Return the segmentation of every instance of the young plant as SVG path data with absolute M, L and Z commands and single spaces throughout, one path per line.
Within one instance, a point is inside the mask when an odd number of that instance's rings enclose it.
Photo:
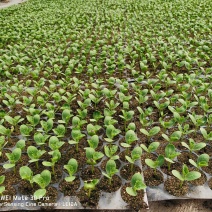
M 88 124 L 87 127 L 87 131 L 88 135 L 92 136 L 97 134 L 98 130 L 102 128 L 101 127 L 100 125 L 96 125 Z
M 59 160 L 61 158 L 61 154 L 59 150 L 58 149 L 50 152 L 49 153 L 51 156 L 52 154 L 51 162 L 47 161 L 43 161 L 42 164 L 45 166 L 50 167 L 52 168 L 52 172 L 54 176 L 55 174 L 55 165 Z
M 212 132 L 208 133 L 207 132 L 204 128 L 201 127 L 200 130 L 202 134 L 206 141 L 212 141 Z
M 77 145 L 76 146 L 76 151 L 78 152 L 79 141 L 86 135 L 82 134 L 80 130 L 77 130 L 73 129 L 71 133 L 72 139 L 74 139 L 67 142 L 72 145 L 73 144 Z
M 77 160 L 76 160 L 73 158 L 69 160 L 67 165 L 64 165 L 64 170 L 65 168 L 68 172 L 69 176 L 65 178 L 66 181 L 72 183 L 75 179 L 76 177 L 74 175 L 77 171 L 78 167 L 78 163 Z
M 0 186 L 0 196 L 2 196 L 4 191 L 5 191 L 5 186 Z M 4 183 L 5 179 L 5 176 L 3 175 L 1 176 L 0 177 L 0 185 Z
M 165 149 L 165 159 L 167 162 L 168 166 L 168 170 L 170 170 L 172 162 L 173 163 L 175 162 L 173 161 L 176 157 L 180 155 L 181 153 L 176 151 L 175 146 L 172 144 L 168 144 Z
M 190 172 L 187 166 L 184 164 L 182 168 L 182 175 L 179 171 L 175 170 L 172 170 L 172 174 L 181 181 L 180 186 L 181 189 L 182 187 L 182 186 L 185 180 L 186 181 L 192 181 L 197 179 L 201 177 L 201 173 L 196 171 L 192 171 Z
M 42 146 L 44 148 L 45 143 L 46 145 L 46 140 L 51 136 L 47 135 L 44 135 L 40 133 L 36 133 L 35 135 L 34 133 L 34 140 L 38 146 Z
M 143 144 L 140 145 L 140 146 L 143 150 L 147 152 L 148 155 L 156 151 L 160 144 L 159 142 L 154 142 L 150 143 L 151 144 L 147 147 Z
M 10 125 L 14 127 L 14 130 L 16 130 L 18 124 L 24 120 L 25 119 L 20 117 L 22 116 L 15 116 L 14 118 L 10 116 L 6 115 L 5 117 L 4 115 L 4 118 Z
M 86 152 L 87 164 L 91 165 L 91 169 L 93 174 L 94 172 L 94 165 L 96 165 L 98 160 L 102 158 L 104 155 L 103 153 L 95 151 L 96 150 L 90 147 L 87 147 L 85 148 Z
M 25 125 L 21 125 L 20 127 L 20 131 L 22 136 L 26 137 L 30 136 L 31 131 L 32 133 L 33 128 L 29 126 Z
M 94 179 L 89 181 L 84 181 L 84 190 L 88 192 L 87 195 L 90 199 L 91 193 L 92 191 L 96 189 L 96 185 L 100 182 L 99 181 L 98 179 Z
M 82 120 L 78 117 L 76 116 L 75 115 L 72 119 L 72 129 L 79 130 L 81 129 L 81 125 L 82 126 L 88 122 L 84 120 Z
M 106 145 L 105 144 L 104 149 L 105 155 L 112 160 L 116 160 L 119 159 L 119 156 L 114 154 L 117 152 L 118 148 L 118 146 L 117 145 L 113 145 L 110 147 Z
M 49 147 L 50 147 L 52 151 L 59 150 L 65 142 L 59 141 L 59 139 L 55 136 L 51 136 L 49 140 Z
M 181 142 L 182 146 L 186 147 L 189 151 L 190 153 L 190 154 L 195 151 L 199 151 L 200 150 L 206 146 L 206 143 L 201 142 L 199 143 L 195 143 L 195 141 L 194 140 L 190 138 L 189 141 L 189 146 L 187 143 L 183 142 Z
M 2 166 L 6 169 L 14 168 L 14 173 L 16 173 L 16 169 L 15 168 L 16 164 L 19 160 L 21 158 L 21 154 L 22 152 L 20 148 L 16 148 L 11 152 L 13 153 L 6 153 L 6 155 L 10 163 L 6 164 L 5 164 Z
M 27 117 L 27 119 L 30 123 L 33 128 L 34 129 L 36 125 L 38 125 L 40 122 L 40 115 L 38 114 L 34 114 L 36 115 L 31 115 L 33 116 L 29 115 L 25 116 Z
M 148 140 L 148 143 L 150 143 L 151 137 L 152 137 L 160 132 L 160 127 L 157 126 L 153 127 L 153 128 L 149 130 L 149 133 L 148 131 L 144 129 L 140 129 L 140 132 L 147 136 Z
M 159 102 L 155 101 L 154 102 L 155 105 L 158 109 L 160 113 L 160 116 L 163 117 L 164 115 L 164 110 L 168 107 L 170 103 L 169 99 L 165 98 L 167 101 L 164 102 L 160 104 Z
M 166 132 L 166 130 L 174 126 L 175 122 L 172 118 L 171 120 L 167 122 L 163 121 L 164 120 L 160 117 L 159 119 L 160 123 L 163 128 L 163 132 Z
M 12 132 L 14 131 L 14 127 L 11 127 L 11 129 L 6 128 L 2 125 L 0 125 L 0 134 L 6 136 L 7 136 L 9 142 Z
M 190 163 L 195 167 L 199 169 L 202 167 L 204 167 L 208 166 L 208 163 L 210 158 L 208 154 L 200 154 L 202 155 L 198 156 L 196 163 L 194 160 L 190 159 L 189 160 Z
M 170 143 L 176 142 L 176 141 L 180 140 L 181 136 L 182 136 L 182 132 L 180 131 L 177 131 L 173 132 L 170 136 L 169 138 L 166 134 L 162 134 L 162 137 Z
M 99 137 L 97 135 L 93 135 L 88 141 L 89 147 L 94 148 L 92 149 L 96 149 L 98 147 L 99 141 Z
M 64 123 L 66 127 L 68 125 L 70 118 L 74 115 L 71 114 L 71 110 L 69 109 L 65 109 L 64 111 L 63 109 L 62 116 L 62 120 L 59 120 L 58 123 Z
M 53 126 L 53 119 L 48 119 L 47 121 L 43 121 L 43 120 L 40 122 L 43 130 L 40 131 L 45 131 L 43 132 L 47 133 L 52 130 Z
M 144 184 L 142 175 L 140 173 L 136 173 L 132 176 L 131 181 L 131 187 L 127 187 L 126 190 L 127 193 L 131 196 L 137 196 L 137 192 L 138 190 L 142 190 L 146 189 L 146 185 Z
M 29 181 L 30 184 L 33 188 L 33 173 L 31 169 L 27 166 L 22 166 L 19 170 L 19 172 L 21 179 Z
M 109 185 L 111 185 L 112 181 L 112 177 L 118 172 L 118 168 L 117 170 L 115 161 L 110 159 L 111 160 L 107 161 L 106 166 L 106 173 L 102 172 L 103 175 L 109 179 Z
M 130 157 L 126 155 L 125 156 L 126 160 L 131 164 L 131 171 L 133 171 L 134 164 L 136 160 L 140 159 L 142 154 L 142 150 L 141 147 L 136 147 L 132 150 L 131 155 L 131 157 Z
M 117 129 L 112 125 L 108 125 L 106 129 L 106 134 L 107 138 L 104 139 L 108 142 L 109 142 L 109 143 L 111 147 L 111 143 L 113 142 L 114 137 L 118 135 L 121 131 L 118 129 Z
M 39 161 L 41 156 L 47 151 L 43 150 L 39 150 L 34 146 L 29 146 L 27 149 L 27 153 L 29 157 L 31 160 L 28 161 L 31 163 L 35 162 L 36 164 L 37 170 L 38 168 L 38 161 Z
M 125 149 L 126 147 L 126 154 L 130 153 L 129 152 L 129 149 L 134 141 L 138 140 L 137 136 L 134 131 L 130 130 L 128 130 L 125 135 L 125 143 L 121 143 L 121 147 L 122 145 Z
M 66 133 L 66 129 L 64 125 L 60 124 L 54 129 L 53 130 L 54 134 L 59 138 L 64 137 L 65 133 Z
M 46 170 L 45 170 L 40 173 L 42 174 L 38 174 L 33 177 L 33 182 L 37 183 L 39 185 L 40 189 L 36 190 L 34 193 L 34 199 L 36 200 L 41 198 L 45 196 L 46 192 L 46 187 L 50 184 L 51 180 L 51 175 L 50 171 Z
M 2 155 L 2 151 L 4 147 L 5 147 L 8 142 L 5 141 L 5 137 L 4 136 L 0 136 L 0 158 Z
M 122 114 L 124 115 L 119 115 L 124 121 L 124 128 L 126 132 L 126 126 L 127 122 L 131 120 L 133 118 L 134 112 L 135 111 L 128 111 L 122 110 Z
M 153 169 L 154 169 L 155 175 L 156 173 L 157 168 L 161 167 L 164 163 L 164 156 L 160 155 L 159 155 L 157 159 L 156 160 L 156 161 L 151 160 L 153 159 L 145 159 L 145 163 L 150 167 Z

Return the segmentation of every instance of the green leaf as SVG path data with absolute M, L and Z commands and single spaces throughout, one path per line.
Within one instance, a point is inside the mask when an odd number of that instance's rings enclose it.
M 184 181 L 184 179 L 182 175 L 181 175 L 179 171 L 175 170 L 172 170 L 172 174 L 181 181 Z
M 36 200 L 41 198 L 45 196 L 46 192 L 46 189 L 39 189 L 35 191 L 34 194 L 34 199 Z
M 192 171 L 190 172 L 185 176 L 185 180 L 190 181 L 195 180 L 201 177 L 201 173 L 196 171 Z
M 125 135 L 125 139 L 127 144 L 130 144 L 135 141 L 138 140 L 138 139 L 134 131 L 130 130 L 128 130 Z
M 70 177 L 65 177 L 65 181 L 69 182 L 73 182 L 74 181 L 76 177 L 74 176 L 68 176 Z
M 33 173 L 29 167 L 28 166 L 24 166 L 19 169 L 19 173 L 22 179 L 29 180 L 32 178 L 33 174 Z
M 5 169 L 9 169 L 15 167 L 15 164 L 4 164 L 3 167 Z
M 5 190 L 5 186 L 0 186 L 0 194 L 2 194 Z
M 153 136 L 160 132 L 160 127 L 155 126 L 155 128 L 154 126 L 151 130 L 150 128 L 149 135 L 149 136 Z
M 5 176 L 3 175 L 1 176 L 0 177 L 0 186 L 5 180 Z
M 135 190 L 134 191 L 132 187 L 128 187 L 127 186 L 126 191 L 130 196 L 137 196 L 137 192 Z

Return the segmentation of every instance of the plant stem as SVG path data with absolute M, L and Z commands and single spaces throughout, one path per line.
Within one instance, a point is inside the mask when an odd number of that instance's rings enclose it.
M 38 161 L 36 161 L 36 168 L 38 169 L 39 168 L 38 163 Z
M 131 172 L 133 172 L 134 164 L 132 162 L 130 166 L 131 166 Z
M 93 175 L 94 172 L 94 165 L 91 165 L 91 169 Z
M 180 183 L 180 187 L 181 189 L 184 181 L 181 181 Z
M 88 196 L 90 199 L 91 194 L 91 190 L 89 188 L 88 192 Z
M 170 171 L 171 164 L 172 163 L 168 162 L 168 171 Z

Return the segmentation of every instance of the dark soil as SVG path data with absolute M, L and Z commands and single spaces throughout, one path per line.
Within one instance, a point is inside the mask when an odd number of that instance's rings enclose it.
M 144 179 L 144 180 L 147 186 L 157 186 L 164 182 L 163 174 L 159 171 L 157 169 L 155 174 L 155 171 L 153 169 L 149 169 L 149 168 L 143 171 Z
M 126 188 L 131 186 L 130 183 L 128 183 L 122 187 L 121 192 L 121 196 L 123 200 L 127 203 L 129 208 L 134 210 L 137 211 L 138 211 L 143 208 L 147 208 L 147 206 L 143 199 L 144 197 L 144 191 L 142 190 L 137 191 L 137 196 L 131 196 L 126 192 Z
M 4 163 L 4 162 L 8 161 L 8 159 L 6 155 L 6 153 L 11 153 L 11 150 L 5 149 L 2 151 L 2 154 L 0 158 L 0 163 Z
M 109 193 L 117 191 L 121 186 L 122 182 L 121 184 L 121 178 L 119 176 L 115 175 L 112 178 L 111 184 L 109 184 L 109 179 L 106 177 L 105 176 L 103 177 L 98 185 L 98 187 L 102 190 L 106 192 L 110 192 Z
M 193 159 L 195 162 L 197 158 L 197 156 L 193 154 L 191 154 L 188 152 L 180 152 L 182 153 L 178 156 L 177 157 L 178 161 L 183 164 L 190 165 L 191 165 L 189 161 L 189 159 Z
M 165 181 L 164 186 L 165 190 L 170 194 L 174 196 L 183 196 L 188 193 L 189 189 L 189 187 L 187 183 L 187 182 L 183 181 L 185 182 L 183 184 L 181 188 L 180 185 L 180 180 L 176 179 L 178 178 L 170 177 L 172 178 L 169 178 Z
M 92 169 L 90 165 L 89 167 L 88 167 L 83 170 L 82 170 L 81 174 L 81 178 L 84 180 L 86 180 L 99 179 L 101 175 L 101 172 L 99 168 L 95 167 L 94 166 L 94 171 L 92 174 Z
M 206 153 L 207 154 L 211 157 L 212 155 L 212 146 L 208 145 L 207 146 L 197 152 L 199 155 Z
M 80 202 L 81 203 L 83 207 L 88 208 L 94 209 L 97 208 L 98 203 L 100 198 L 100 191 L 98 190 L 93 190 L 91 193 L 90 199 L 87 195 L 86 192 L 83 188 L 77 193 L 77 197 L 79 198 Z
M 207 173 L 212 175 L 212 160 L 210 160 L 207 167 L 201 167 L 203 168 L 201 169 Z
M 123 166 L 120 171 L 120 173 L 121 177 L 122 177 L 126 180 L 130 180 L 135 173 L 140 172 L 141 172 L 141 169 L 136 165 L 134 165 L 134 167 L 132 171 L 131 170 L 131 164 L 126 164 L 128 165 Z
M 4 183 L 9 185 L 13 185 L 17 184 L 20 180 L 19 170 L 18 172 L 17 168 L 16 166 L 16 173 L 15 173 L 12 171 L 6 172 L 5 175 L 5 181 Z
M 33 188 L 31 185 L 29 182 L 30 181 L 22 180 L 21 180 L 18 186 L 18 189 L 21 194 L 26 195 L 32 195 L 35 190 L 38 189 L 39 189 L 38 186 L 39 185 L 33 184 Z
M 63 194 L 64 192 L 64 196 L 72 196 L 76 195 L 76 192 L 79 188 L 80 184 L 80 180 L 77 178 L 76 177 L 74 181 L 70 183 L 71 182 L 66 182 L 64 178 L 59 185 L 59 189 Z
M 180 163 L 176 162 L 171 164 L 170 166 L 170 170 L 168 170 L 168 165 L 167 164 L 169 163 L 165 162 L 166 163 L 161 166 L 161 171 L 166 174 L 169 175 L 173 176 L 172 175 L 172 170 L 176 170 L 181 171 L 182 169 L 182 165 Z

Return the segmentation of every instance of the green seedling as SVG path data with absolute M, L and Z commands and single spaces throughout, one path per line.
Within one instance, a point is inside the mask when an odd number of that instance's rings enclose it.
M 114 154 L 117 152 L 118 148 L 118 146 L 117 145 L 113 145 L 110 147 L 106 145 L 105 144 L 104 149 L 105 155 L 112 160 L 116 160 L 119 159 L 119 156 Z
M 33 182 L 37 183 L 39 185 L 40 189 L 36 190 L 34 193 L 34 198 L 35 200 L 40 199 L 46 195 L 46 187 L 50 184 L 51 180 L 51 175 L 50 171 L 46 170 L 45 170 L 40 173 L 42 174 L 38 174 L 33 177 Z
M 140 145 L 141 148 L 149 154 L 150 154 L 156 151 L 160 144 L 159 142 L 151 142 L 153 143 L 149 143 L 151 144 L 147 147 L 143 144 Z
M 138 140 L 137 136 L 134 131 L 130 130 L 128 130 L 125 135 L 125 142 L 120 144 L 122 145 L 120 146 L 124 146 L 122 147 L 126 148 L 126 154 L 130 153 L 129 152 L 129 149 L 134 141 Z
M 84 181 L 84 190 L 87 191 L 87 195 L 90 199 L 91 195 L 91 192 L 96 189 L 96 185 L 100 182 L 99 181 L 98 179 L 94 179 L 89 181 Z
M 101 128 L 101 126 L 100 125 L 96 125 L 88 124 L 87 127 L 87 131 L 88 135 L 92 136 L 97 134 L 97 133 Z
M 157 168 L 161 167 L 164 163 L 164 156 L 160 155 L 159 155 L 157 159 L 154 161 L 151 159 L 145 159 L 145 163 L 150 167 L 153 169 L 154 169 L 155 175 L 156 173 Z
M 39 161 L 41 156 L 47 151 L 43 150 L 40 150 L 38 149 L 34 146 L 29 146 L 27 149 L 27 153 L 30 159 L 29 162 L 31 163 L 35 162 L 36 164 L 37 169 L 39 168 L 38 164 L 38 160 Z
M 137 196 L 137 191 L 146 189 L 146 185 L 144 184 L 142 175 L 140 173 L 136 173 L 132 176 L 131 181 L 131 187 L 127 187 L 126 190 L 127 193 L 131 196 Z
M 154 128 L 153 126 L 153 128 L 149 130 L 149 133 L 148 131 L 144 129 L 140 129 L 140 132 L 147 136 L 149 144 L 150 142 L 151 137 L 152 137 L 160 132 L 160 127 L 155 126 Z
M 106 166 L 106 173 L 102 172 L 103 175 L 109 179 L 109 185 L 111 185 L 112 181 L 112 177 L 118 172 L 118 168 L 117 170 L 115 161 L 110 159 L 111 160 L 107 161 Z
M 202 142 L 198 143 L 194 143 L 196 142 L 194 140 L 190 138 L 189 140 L 189 144 L 185 143 L 186 142 L 181 142 L 182 146 L 186 147 L 189 151 L 190 153 L 191 155 L 192 153 L 193 152 L 198 151 L 205 147 L 206 145 L 207 144 Z
M 94 149 L 96 149 L 98 147 L 99 141 L 99 137 L 97 135 L 93 135 L 88 141 L 89 146 Z
M 180 131 L 177 131 L 173 132 L 170 136 L 169 138 L 166 134 L 162 134 L 162 137 L 170 143 L 172 143 L 180 140 L 181 136 L 182 136 L 182 132 Z
M 172 162 L 173 163 L 175 162 L 173 161 L 176 157 L 180 155 L 181 153 L 176 151 L 175 146 L 172 144 L 168 144 L 165 149 L 165 159 L 167 162 L 168 166 L 168 170 L 170 170 Z
M 33 173 L 31 169 L 27 166 L 22 166 L 19 170 L 19 172 L 21 179 L 29 181 L 30 184 L 33 188 L 33 181 L 34 183 L 33 178 Z
M 64 170 L 65 168 L 68 172 L 69 176 L 65 178 L 66 181 L 70 183 L 72 183 L 75 179 L 77 177 L 73 175 L 76 174 L 78 168 L 78 164 L 77 160 L 76 160 L 73 158 L 69 160 L 67 165 L 64 165 Z
M 86 152 L 87 164 L 91 165 L 91 169 L 93 174 L 94 172 L 94 165 L 96 165 L 98 160 L 100 160 L 104 155 L 103 153 L 95 151 L 96 150 L 90 147 L 87 147 L 85 148 Z
M 140 159 L 142 154 L 142 150 L 141 147 L 136 147 L 132 150 L 131 155 L 131 157 L 130 157 L 126 155 L 125 157 L 127 161 L 131 164 L 131 173 L 133 170 L 134 164 L 136 160 Z
M 210 158 L 208 154 L 200 154 L 202 155 L 198 156 L 196 163 L 194 160 L 190 159 L 189 160 L 190 163 L 195 167 L 199 169 L 202 167 L 204 167 L 208 166 L 208 163 Z
M 78 148 L 80 140 L 86 135 L 82 134 L 80 130 L 76 130 L 74 128 L 71 133 L 72 139 L 74 139 L 67 142 L 72 145 L 73 144 L 77 145 L 76 146 L 76 150 L 78 153 Z
M 52 172 L 54 176 L 55 174 L 55 165 L 59 160 L 61 158 L 61 154 L 59 150 L 57 150 L 59 149 L 55 150 L 51 152 L 48 153 L 51 155 L 52 155 L 51 162 L 47 161 L 43 161 L 42 164 L 45 166 L 50 167 L 52 168 Z
M 5 141 L 5 137 L 4 136 L 0 136 L 0 158 L 2 155 L 2 151 L 8 142 Z
M 20 160 L 22 151 L 21 150 L 20 148 L 16 148 L 11 152 L 13 153 L 6 153 L 6 155 L 9 161 L 10 162 L 5 164 L 2 166 L 6 169 L 14 168 L 14 173 L 16 173 L 16 168 L 15 170 L 16 163 Z
M 172 174 L 181 181 L 180 184 L 180 188 L 182 188 L 182 186 L 185 180 L 186 181 L 192 181 L 197 179 L 201 177 L 201 173 L 196 171 L 192 171 L 190 172 L 187 166 L 184 164 L 182 168 L 182 175 L 180 172 L 176 170 L 172 170 Z

